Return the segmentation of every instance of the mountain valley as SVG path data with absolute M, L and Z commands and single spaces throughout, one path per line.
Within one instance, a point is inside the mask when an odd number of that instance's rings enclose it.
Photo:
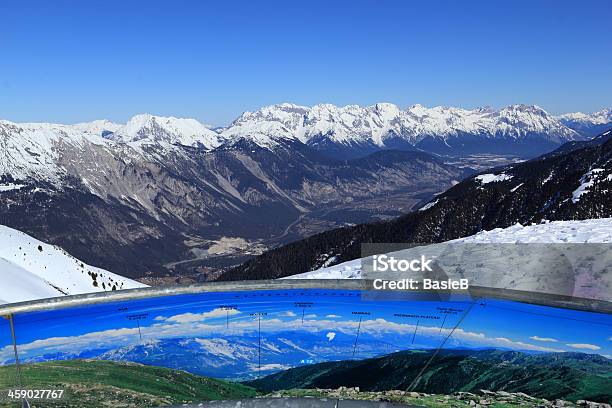
M 0 223 L 61 247 L 86 262 L 150 284 L 215 280 L 223 271 L 279 246 L 335 228 L 391 219 L 413 211 L 478 170 L 517 163 L 567 143 L 579 146 L 589 133 L 609 121 L 609 111 L 553 117 L 537 106 L 513 105 L 499 110 L 412 106 L 404 110 L 392 104 L 377 104 L 369 107 L 321 105 L 310 107 L 281 103 L 243 114 L 227 127 L 213 130 L 195 120 L 139 114 L 123 125 L 101 120 L 73 125 L 0 122 Z
M 612 131 L 608 131 L 590 141 L 569 143 L 553 152 L 528 161 L 487 170 L 464 180 L 413 212 L 392 220 L 354 226 L 328 231 L 268 252 L 224 273 L 219 279 L 227 280 L 279 278 L 316 270 L 360 258 L 362 243 L 436 243 L 469 236 L 484 230 L 509 227 L 516 224 L 527 225 L 556 220 L 580 220 L 612 217 Z

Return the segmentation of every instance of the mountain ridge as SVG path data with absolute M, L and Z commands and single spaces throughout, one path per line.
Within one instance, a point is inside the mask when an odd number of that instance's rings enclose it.
M 40 128 L 60 126 L 123 143 L 165 143 L 199 147 L 208 150 L 245 137 L 263 147 L 272 147 L 279 138 L 289 138 L 316 147 L 332 144 L 341 146 L 348 145 L 349 149 L 344 149 L 344 155 L 350 155 L 350 147 L 365 145 L 367 152 L 377 148 L 415 148 L 436 153 L 450 153 L 461 154 L 461 140 L 469 136 L 478 140 L 491 140 L 529 142 L 532 138 L 548 142 L 546 146 L 534 146 L 538 153 L 552 145 L 593 136 L 612 121 L 612 109 L 603 109 L 592 114 L 572 113 L 561 115 L 551 115 L 536 105 L 510 105 L 497 110 L 488 107 L 472 109 L 438 106 L 429 108 L 416 104 L 404 109 L 390 103 L 379 103 L 369 106 L 320 104 L 310 107 L 287 103 L 282 103 L 263 107 L 257 110 L 244 112 L 228 126 L 214 130 L 194 119 L 158 116 L 149 114 L 137 114 L 124 125 L 104 120 L 98 120 L 70 125 L 9 123 L 18 126 L 36 126 Z M 431 140 L 443 142 L 453 148 L 445 150 Z M 353 152 L 352 156 L 357 157 L 364 152 Z M 512 142 L 503 148 L 512 149 Z

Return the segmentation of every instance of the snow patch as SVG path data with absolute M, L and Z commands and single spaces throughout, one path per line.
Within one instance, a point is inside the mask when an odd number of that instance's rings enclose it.
M 477 176 L 474 178 L 477 180 L 482 184 L 489 184 L 487 183 L 506 181 L 512 179 L 513 177 L 512 175 L 504 174 L 506 173 L 502 173 L 498 175 L 492 174 L 485 174 Z
M 434 200 L 434 201 L 427 204 L 420 208 L 419 211 L 424 211 L 430 208 L 431 208 L 437 204 L 439 200 L 438 199 Z
M 582 195 L 588 193 L 590 188 L 596 183 L 601 173 L 605 172 L 607 170 L 599 168 L 596 168 L 589 171 L 581 177 L 580 182 L 581 183 L 577 189 L 573 191 L 572 196 L 572 202 L 576 203 L 580 201 Z M 612 173 L 605 178 L 609 181 Z
M 520 184 L 516 186 L 509 191 L 514 192 L 520 188 L 524 183 L 520 183 Z
M 9 183 L 7 184 L 3 184 L 5 185 L 0 184 L 0 192 L 10 191 L 14 190 L 18 190 L 26 186 L 22 184 L 15 184 Z

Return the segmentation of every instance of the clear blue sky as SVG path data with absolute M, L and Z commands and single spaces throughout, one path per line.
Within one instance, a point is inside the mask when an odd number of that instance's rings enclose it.
M 224 125 L 243 111 L 278 102 L 353 104 L 367 105 L 385 100 L 404 107 L 414 103 L 471 107 L 489 105 L 496 107 L 512 103 L 536 103 L 553 113 L 581 110 L 590 111 L 612 106 L 612 4 L 609 0 L 563 1 L 461 1 L 357 0 L 263 1 L 54 0 L 1 0 L 0 5 L 0 118 L 16 121 L 76 122 L 101 118 L 122 121 L 139 112 L 196 118 L 212 125 Z

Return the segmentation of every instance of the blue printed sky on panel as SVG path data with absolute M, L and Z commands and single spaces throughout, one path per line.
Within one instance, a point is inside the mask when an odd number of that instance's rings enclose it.
M 284 337 L 294 336 L 306 348 L 330 344 L 329 333 L 333 333 L 339 345 L 343 335 L 346 340 L 344 352 L 350 357 L 352 340 L 359 324 L 363 343 L 384 344 L 389 347 L 388 352 L 417 348 L 437 348 L 472 303 L 468 298 L 451 301 L 393 301 L 362 299 L 359 292 L 306 290 L 295 292 L 270 291 L 249 293 L 222 293 L 176 296 L 17 315 L 15 321 L 21 359 L 28 361 L 44 355 L 56 357 L 94 350 L 113 350 L 123 346 L 174 339 L 217 339 L 252 336 L 258 329 L 256 313 L 266 313 L 261 319 L 262 333 L 274 337 L 281 332 Z M 495 300 L 483 300 L 475 303 L 463 321 L 452 334 L 445 347 L 490 348 L 509 349 L 533 352 L 575 351 L 610 356 L 612 352 L 612 317 L 608 315 Z M 7 327 L 0 327 L 0 364 L 12 362 L 12 349 Z M 140 316 L 137 324 L 133 316 Z

